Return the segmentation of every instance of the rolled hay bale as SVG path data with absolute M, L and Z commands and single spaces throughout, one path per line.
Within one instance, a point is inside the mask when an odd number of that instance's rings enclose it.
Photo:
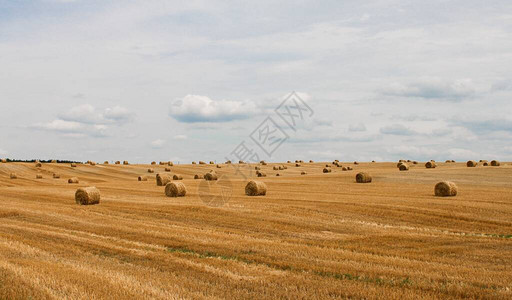
M 166 172 L 171 172 L 171 168 L 167 168 L 166 166 L 165 171 Z
M 229 160 L 224 163 L 226 164 L 231 164 L 232 163 L 231 160 Z
M 278 165 L 278 170 L 283 170 L 286 168 L 284 166 L 280 165 L 279 167 Z
M 92 161 L 89 163 L 91 166 L 95 166 L 96 164 L 97 163 Z
M 295 160 L 295 163 L 299 163 L 299 160 Z
M 304 161 L 303 160 L 299 160 L 299 163 L 304 163 Z
M 108 161 L 103 161 L 105 162 L 102 164 L 107 165 L 110 163 Z
M 263 159 L 262 161 L 261 159 L 260 164 L 265 164 L 266 163 Z
M 296 167 L 300 167 L 302 165 L 300 163 L 296 163 L 295 166 Z
M 192 161 L 192 164 L 195 165 L 197 163 L 194 161 Z
M 204 179 L 208 181 L 213 181 L 218 180 L 218 177 L 216 173 L 214 172 L 209 172 L 204 175 Z
M 204 161 L 199 161 L 199 164 L 203 165 L 206 164 Z
M 221 165 L 217 164 L 216 167 L 217 168 L 222 168 Z
M 372 163 L 375 163 L 377 161 L 373 160 L 372 159 Z
M 327 167 L 331 167 L 330 166 L 329 164 L 325 164 L 326 169 Z M 333 162 L 333 164 L 334 164 L 334 163 Z
M 406 164 L 402 164 L 401 166 L 400 164 L 399 170 L 402 171 L 407 171 L 409 170 L 409 166 Z
M 77 184 L 79 183 L 79 179 L 76 177 L 71 177 L 73 178 L 69 178 L 68 181 L 69 184 Z
M 359 183 L 370 183 L 372 182 L 372 178 L 370 174 L 365 172 L 361 172 L 356 175 L 356 182 Z
M 407 161 L 406 160 L 402 159 L 401 159 L 398 161 L 403 163 Z
M 171 178 L 170 176 L 166 174 L 162 174 L 158 173 L 156 176 L 156 180 L 157 186 L 164 186 L 168 183 L 171 182 Z
M 403 162 L 398 162 L 397 164 L 397 168 L 401 168 L 399 167 L 404 164 Z
M 477 162 L 472 160 L 468 160 L 470 161 L 467 161 L 467 167 L 475 167 L 477 166 Z
M 440 182 L 435 185 L 435 196 L 444 197 L 456 196 L 457 194 L 457 187 L 455 183 L 448 181 L 442 181 L 444 182 Z
M 197 175 L 194 175 L 194 179 L 204 179 L 204 176 L 199 174 L 195 174 Z
M 36 174 L 36 179 L 43 179 L 43 178 L 42 174 Z
M 212 165 L 216 163 L 214 161 L 210 161 L 210 162 L 208 163 Z
M 445 163 L 451 163 L 453 161 L 449 160 L 446 160 Z
M 484 162 L 483 165 L 484 166 L 489 166 L 489 163 L 488 162 Z
M 323 173 L 331 173 L 332 171 L 332 169 L 328 167 L 327 167 L 323 169 Z
M 309 163 L 314 163 L 314 161 L 313 160 L 309 160 Z
M 116 165 L 120 165 L 120 161 L 116 161 L 115 163 Z
M 354 165 L 358 165 L 359 163 L 356 161 L 354 161 Z
M 178 174 L 174 174 L 176 175 L 173 175 L 173 180 L 183 180 L 183 176 Z
M 163 166 L 164 164 L 165 166 L 165 162 L 161 161 L 160 160 L 159 165 Z
M 129 165 L 129 162 L 127 161 L 123 161 L 123 165 Z
M 7 160 L 5 159 L 1 159 L 2 164 L 3 163 L 7 163 Z
M 457 162 L 455 160 L 451 160 L 452 164 L 453 163 Z
M 153 161 L 152 160 L 151 165 L 156 165 L 156 163 L 157 162 Z
M 165 187 L 165 193 L 167 197 L 183 197 L 185 196 L 187 191 L 186 188 L 185 184 L 181 182 L 169 182 Z
M 408 159 L 407 162 L 411 162 L 412 161 Z
M 245 191 L 246 195 L 251 196 L 262 196 L 266 195 L 267 189 L 266 184 L 260 181 L 251 181 L 249 182 L 248 182 L 245 188 Z
M 257 170 L 261 170 L 261 167 L 259 166 L 255 166 L 255 168 L 253 169 Z
M 280 173 L 276 173 L 276 176 L 281 176 Z
M 10 179 L 17 179 L 18 178 L 16 173 L 10 173 Z
M 480 163 L 488 162 L 488 160 L 479 160 Z
M 434 160 L 429 160 L 432 162 L 437 162 Z
M 496 160 L 492 160 L 491 162 L 491 166 L 500 166 L 500 162 Z
M 306 171 L 302 171 L 301 174 L 302 175 L 306 175 L 308 173 Z
M 100 202 L 100 191 L 95 187 L 85 187 L 83 188 L 79 188 L 75 193 L 75 200 L 77 204 L 84 205 L 88 205 L 99 204 Z
M 258 172 L 257 175 L 257 177 L 267 177 L 266 173 L 262 172 Z
M 353 168 L 349 166 L 348 165 L 347 170 L 353 170 Z
M 148 168 L 147 172 L 150 173 L 154 173 L 154 169 L 150 168 Z
M 418 164 L 418 161 L 413 161 L 412 163 L 414 164 Z
M 425 165 L 426 168 L 435 168 L 437 167 L 436 163 L 432 161 L 428 161 Z
M 148 180 L 147 176 L 138 176 L 138 181 L 147 181 Z
M 334 162 L 339 162 L 339 160 L 335 159 Z
M 289 161 L 288 159 L 287 163 L 291 163 L 290 159 Z
M 237 163 L 241 164 L 245 164 L 246 163 L 242 160 L 238 160 L 240 161 Z
M 279 167 L 277 166 L 273 166 L 273 170 L 279 170 Z
M 170 161 L 166 164 L 169 166 L 174 166 L 173 162 Z
M 54 173 L 53 176 L 54 179 L 60 179 L 60 175 L 56 173 Z
M 347 167 L 342 167 L 342 171 L 347 171 L 348 170 Z
M 37 163 L 36 162 L 35 167 L 40 168 L 42 167 L 42 164 L 41 163 Z

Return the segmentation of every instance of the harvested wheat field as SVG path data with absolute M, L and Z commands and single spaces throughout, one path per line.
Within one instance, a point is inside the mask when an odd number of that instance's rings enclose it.
M 166 197 L 165 186 L 156 186 L 156 174 L 163 174 L 165 166 L 128 164 L 95 165 L 43 164 L 40 169 L 32 163 L 0 163 L 0 299 L 227 299 L 328 299 L 421 299 L 454 298 L 512 299 L 512 165 L 506 162 L 495 168 L 479 166 L 467 169 L 466 163 L 439 163 L 436 168 L 425 168 L 423 164 L 411 165 L 408 172 L 400 172 L 394 163 L 357 163 L 350 172 L 335 168 L 330 173 L 322 173 L 326 162 L 299 164 L 287 163 L 288 169 L 274 171 L 275 162 L 257 166 L 270 176 L 256 179 L 255 164 L 247 165 L 251 178 L 243 178 L 229 165 L 217 170 L 217 181 L 194 180 L 195 174 L 205 174 L 212 169 L 208 164 L 173 165 L 171 175 L 181 174 L 186 191 L 185 197 Z M 93 186 L 101 192 L 101 203 L 94 205 L 80 205 L 75 202 L 76 189 Z M 455 197 L 435 197 L 434 186 L 441 181 L 453 181 L 459 190 Z M 267 186 L 266 196 L 250 197 L 244 193 L 249 180 L 259 180 Z M 357 184 L 354 177 L 361 171 L 372 175 L 372 183 Z M 66 181 L 73 176 L 80 179 L 78 184 L 70 185 Z M 137 181 L 143 173 L 148 181 Z M 10 173 L 16 173 L 18 179 L 10 179 Z M 148 168 L 153 168 L 155 173 L 147 174 Z

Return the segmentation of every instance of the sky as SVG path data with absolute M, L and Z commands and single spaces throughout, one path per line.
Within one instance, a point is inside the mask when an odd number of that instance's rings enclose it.
M 198 1 L 0 0 L 0 156 L 16 159 L 60 159 L 83 161 L 128 160 L 135 163 L 171 160 L 175 162 L 238 160 L 240 145 L 253 157 L 269 161 L 297 160 L 394 161 L 399 159 L 442 160 L 497 159 L 512 162 L 512 1 L 340 1 Z M 262 142 L 262 128 L 282 134 L 269 149 L 271 138 Z M 291 127 L 282 110 L 287 107 L 296 113 Z

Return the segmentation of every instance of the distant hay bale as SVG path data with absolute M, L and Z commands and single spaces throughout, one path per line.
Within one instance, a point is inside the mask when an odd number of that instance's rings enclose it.
M 489 166 L 489 163 L 488 162 L 484 162 L 483 165 L 484 166 Z
M 398 168 L 405 163 L 401 162 L 398 162 L 397 164 L 397 168 Z
M 185 184 L 181 182 L 169 182 L 165 187 L 165 193 L 167 197 L 183 197 L 185 196 L 187 191 L 186 188 Z
M 91 166 L 95 166 L 96 164 L 96 162 L 90 161 L 89 163 Z
M 166 167 L 165 170 L 165 172 L 171 172 L 171 168 Z
M 332 171 L 332 169 L 328 167 L 327 167 L 323 169 L 323 173 L 331 173 Z
M 359 163 L 356 161 L 354 161 L 354 165 L 358 165 Z
M 173 175 L 173 180 L 183 180 L 183 176 L 178 174 L 174 174 L 176 175 Z
M 300 167 L 302 165 L 300 163 L 296 163 L 295 166 L 296 167 Z
M 245 191 L 246 195 L 251 196 L 262 196 L 266 195 L 267 189 L 267 187 L 265 183 L 258 181 L 252 181 L 248 182 L 245 188 Z
M 314 163 L 314 161 L 313 160 L 309 160 L 309 163 Z
M 217 168 L 222 168 L 221 165 L 217 164 L 216 167 Z
M 79 179 L 76 177 L 71 177 L 73 178 L 69 178 L 68 181 L 69 184 L 77 184 L 79 183 Z
M 428 161 L 425 165 L 426 168 L 435 168 L 437 167 L 436 163 L 432 161 Z
M 342 171 L 347 171 L 348 170 L 347 167 L 342 167 Z
M 491 162 L 491 166 L 500 166 L 500 162 L 496 160 L 492 160 Z
M 412 161 L 408 159 L 407 162 L 411 162 Z
M 267 177 L 266 173 L 262 172 L 258 172 L 257 175 L 257 177 Z
M 451 160 L 452 164 L 453 163 L 457 162 L 455 160 Z
M 253 169 L 257 170 L 261 170 L 261 167 L 259 166 L 255 166 L 255 168 Z
M 192 164 L 195 165 L 197 163 L 194 161 L 192 161 Z
M 437 162 L 434 160 L 429 160 L 432 162 Z
M 339 160 L 335 159 L 334 162 L 339 162 Z
M 279 170 L 279 167 L 277 166 L 273 166 L 273 170 Z
M 409 166 L 406 164 L 402 164 L 401 166 L 400 164 L 399 170 L 402 171 L 407 171 L 409 170 Z
M 486 160 L 479 160 L 480 163 L 489 162 Z
M 372 159 L 372 163 L 375 163 L 377 161 L 373 160 Z
M 100 202 L 100 191 L 95 187 L 83 187 L 85 188 L 80 188 L 76 190 L 75 196 L 75 200 L 77 204 L 84 205 L 90 205 L 99 204 Z
M 291 163 L 290 159 L 289 161 L 288 159 L 287 163 Z
M 199 161 L 199 164 L 203 165 L 206 164 L 204 161 Z
M 356 175 L 356 182 L 359 183 L 370 183 L 372 182 L 372 178 L 370 174 L 365 172 L 361 172 Z
M 413 161 L 412 163 L 414 164 L 418 164 L 418 161 Z
M 348 165 L 347 170 L 353 170 L 353 168 L 349 166 Z
M 266 166 L 267 164 L 268 163 L 264 162 L 260 164 Z
M 337 167 L 343 167 L 341 163 L 340 162 L 336 162 L 334 165 Z
M 302 171 L 301 174 L 302 175 L 306 175 L 308 173 L 306 171 Z
M 104 165 L 108 165 L 109 163 L 109 161 L 104 161 Z
M 165 165 L 165 162 L 161 161 L 160 160 L 159 165 Z
M 123 165 L 129 165 L 129 162 L 127 161 L 123 161 Z
M 451 163 L 451 160 L 446 160 L 445 163 Z
M 149 173 L 154 173 L 154 169 L 150 168 L 146 171 Z
M 299 160 L 295 160 L 295 163 L 299 163 Z
M 216 163 L 214 161 L 210 161 L 210 162 L 208 163 L 212 165 Z
M 403 163 L 407 161 L 406 160 L 402 159 L 401 159 L 398 161 Z
M 36 179 L 43 179 L 43 176 L 40 174 L 36 174 Z
M 204 179 L 208 181 L 213 181 L 218 180 L 218 177 L 216 173 L 211 171 L 209 172 L 204 175 Z
M 146 181 L 149 179 L 145 176 L 138 176 L 138 181 Z
M 231 160 L 229 160 L 224 163 L 226 164 L 231 164 L 232 163 Z
M 116 161 L 115 164 L 118 165 L 120 164 L 120 161 Z
M 10 173 L 10 179 L 17 179 L 18 178 L 16 173 Z
M 37 163 L 36 162 L 35 167 L 40 168 L 42 167 L 42 164 L 41 163 Z
M 174 166 L 174 163 L 170 161 L 166 164 L 169 166 Z
M 444 182 L 440 182 L 435 185 L 435 196 L 444 197 L 456 196 L 457 194 L 457 187 L 455 183 L 448 181 L 442 181 Z
M 284 170 L 285 168 L 285 166 L 280 165 L 279 167 L 278 165 L 278 170 Z
M 3 163 L 7 163 L 7 160 L 5 159 L 1 159 L 2 164 Z
M 242 160 L 238 160 L 240 161 L 237 163 L 241 164 L 245 164 L 246 163 Z
M 266 163 L 263 159 L 262 161 L 261 159 L 260 164 L 262 164 L 262 165 Z
M 60 175 L 56 173 L 54 173 L 53 176 L 54 179 L 60 179 Z
M 280 173 L 276 173 L 276 176 L 281 176 Z
M 166 174 L 162 174 L 158 173 L 156 176 L 156 180 L 157 186 L 164 186 L 171 181 L 171 180 L 170 176 Z
M 194 175 L 194 179 L 204 179 L 204 176 L 199 174 L 195 174 L 197 175 Z
M 477 162 L 472 160 L 468 160 L 470 161 L 467 161 L 467 167 L 475 167 L 477 166 Z
M 152 160 L 151 165 L 156 165 L 156 163 L 157 162 L 153 161 Z
M 330 166 L 329 164 L 325 164 L 326 169 L 327 167 L 331 167 Z

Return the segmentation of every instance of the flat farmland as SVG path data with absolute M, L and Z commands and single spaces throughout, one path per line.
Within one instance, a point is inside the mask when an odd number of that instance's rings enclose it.
M 400 299 L 474 298 L 485 299 L 512 299 L 512 164 L 504 163 L 499 167 L 466 167 L 466 163 L 439 163 L 436 169 L 426 169 L 423 162 L 412 166 L 409 171 L 399 171 L 394 163 L 341 163 L 355 169 L 348 172 L 332 165 L 332 173 L 322 173 L 324 163 L 271 163 L 259 165 L 268 177 L 254 178 L 254 164 L 244 167 L 251 170 L 251 179 L 236 172 L 238 165 L 175 165 L 171 167 L 158 165 L 79 165 L 74 169 L 68 164 L 44 163 L 39 168 L 33 163 L 0 163 L 0 299 L 204 299 L 208 298 L 269 299 Z M 165 197 L 164 187 L 156 185 L 156 173 L 181 174 L 187 189 L 186 197 Z M 77 187 L 96 186 L 101 193 L 100 205 L 81 206 L 75 203 L 74 195 Z M 454 181 L 458 187 L 457 197 L 434 197 L 434 184 L 444 180 Z M 262 180 L 268 187 L 267 196 L 249 197 L 243 191 L 248 180 Z M 203 174 L 213 168 L 221 178 L 216 183 L 193 179 L 195 174 Z M 360 184 L 355 182 L 355 175 L 361 171 L 369 172 L 373 178 L 372 183 Z M 67 184 L 70 177 L 78 177 L 80 184 Z M 272 170 L 277 165 L 287 165 L 287 170 Z M 140 175 L 148 176 L 148 181 L 137 181 Z M 17 174 L 18 179 L 9 179 L 12 172 Z M 53 173 L 61 174 L 54 180 Z M 44 179 L 35 179 L 40 173 Z

